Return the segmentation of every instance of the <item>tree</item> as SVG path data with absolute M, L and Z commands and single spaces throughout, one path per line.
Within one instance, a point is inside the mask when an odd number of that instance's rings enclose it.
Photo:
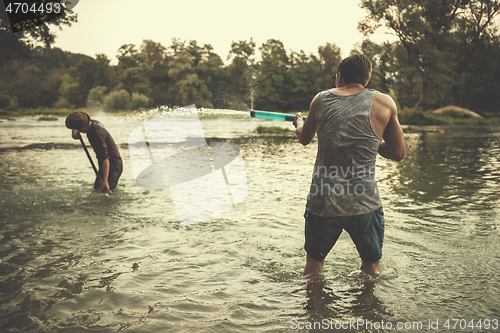
M 134 92 L 138 92 L 142 94 L 149 94 L 150 86 L 148 79 L 148 72 L 151 71 L 145 64 L 145 59 L 147 55 L 147 52 L 141 53 L 137 50 L 135 45 L 131 44 L 124 44 L 119 49 L 119 54 L 117 57 L 119 61 L 115 74 L 116 75 L 115 79 L 116 81 L 114 86 L 119 90 L 124 89 L 130 94 Z
M 60 15 L 56 17 L 46 12 L 37 12 L 25 20 L 28 15 L 23 15 L 23 21 L 17 21 L 11 16 L 12 29 L 7 18 L 0 18 L 0 76 L 5 83 L 0 82 L 0 88 L 11 96 L 11 107 L 29 107 L 50 106 L 59 98 L 58 88 L 62 79 L 49 72 L 55 69 L 48 59 L 52 58 L 44 50 L 49 50 L 56 37 L 49 29 L 50 25 L 61 27 L 65 25 L 71 26 L 77 19 L 77 15 L 63 7 Z M 53 5 L 53 1 L 40 0 L 38 3 Z M 38 43 L 42 43 L 46 47 L 34 47 Z M 64 52 L 63 57 L 68 54 Z
M 22 20 L 17 21 L 11 16 L 11 27 L 5 19 L 0 20 L 0 45 L 5 45 L 4 42 L 8 42 L 9 46 L 22 44 L 27 45 L 32 45 L 40 42 L 44 44 L 46 48 L 50 48 L 56 37 L 54 33 L 50 32 L 50 25 L 54 25 L 60 28 L 65 25 L 70 26 L 77 21 L 77 14 L 61 5 L 59 14 L 54 10 L 49 13 L 49 11 L 38 11 L 34 12 L 30 11 L 26 14 L 22 16 Z M 37 4 L 49 5 L 54 6 L 54 1 L 44 0 L 39 0 Z M 17 38 L 17 42 L 11 37 Z M 11 29 L 15 34 L 10 33 Z
M 358 26 L 365 35 L 372 33 L 382 23 L 395 32 L 408 54 L 409 65 L 417 69 L 421 80 L 420 97 L 415 107 L 421 109 L 427 106 L 430 82 L 437 75 L 447 70 L 445 52 L 455 17 L 463 5 L 461 0 L 362 0 L 361 6 L 369 11 L 369 16 Z
M 476 88 L 471 85 L 472 82 L 477 82 L 481 87 L 477 93 L 484 96 L 484 93 L 489 87 L 497 85 L 498 77 L 493 79 L 492 74 L 497 73 L 498 65 L 498 27 L 493 23 L 500 10 L 500 1 L 482 0 L 484 1 L 472 1 L 468 2 L 464 14 L 457 19 L 456 37 L 454 42 L 453 63 L 453 70 L 451 74 L 451 93 L 453 104 L 460 106 L 470 100 L 470 90 Z M 482 100 L 482 105 L 481 109 L 487 108 Z M 477 76 L 481 72 L 481 77 L 479 81 Z M 491 101 L 497 100 L 492 96 Z
M 476 110 L 491 113 L 498 113 L 500 110 L 500 101 L 497 94 L 500 90 L 500 36 L 493 36 L 490 38 L 483 38 L 482 42 L 477 44 L 473 51 L 473 56 L 471 56 L 466 68 L 462 74 L 461 72 L 462 79 L 456 83 L 456 88 L 453 92 L 458 100 L 459 105 Z
M 221 77 L 221 73 L 224 65 L 222 60 L 219 55 L 215 54 L 211 45 L 204 45 L 204 51 L 203 60 L 199 62 L 195 69 L 196 72 L 202 80 L 209 92 L 209 100 L 211 107 L 216 107 L 215 102 L 215 97 L 218 92 L 222 87 Z
M 160 44 L 150 40 L 144 40 L 140 48 L 140 55 L 142 59 L 142 64 L 144 77 L 148 82 L 148 89 L 141 92 L 149 97 L 148 104 L 157 105 L 163 105 L 168 104 L 168 87 L 173 83 L 168 75 L 170 57 L 167 54 L 167 48 Z M 140 89 L 136 91 L 141 93 Z
M 361 6 L 369 12 L 367 18 L 358 25 L 359 29 L 366 35 L 373 33 L 379 26 L 384 25 L 395 33 L 407 53 L 408 65 L 414 68 L 420 77 L 420 96 L 415 108 L 424 109 L 428 103 L 431 86 L 433 82 L 445 82 L 456 69 L 456 42 L 461 34 L 460 29 L 469 25 L 476 27 L 477 36 L 491 28 L 493 24 L 493 20 L 500 10 L 500 0 L 362 0 Z M 455 103 L 457 99 L 451 99 Z
M 0 47 L 0 68 L 8 64 L 15 59 L 28 59 L 30 50 L 29 45 L 22 40 L 17 34 L 13 34 L 10 30 L 10 27 L 7 21 L 0 19 L 0 45 L 3 47 Z
M 254 103 L 256 108 L 260 108 L 266 110 L 289 110 L 292 106 L 288 99 L 290 95 L 290 85 L 288 81 L 289 59 L 287 55 L 282 42 L 274 39 L 270 39 L 259 48 L 262 55 L 262 59 L 258 67 L 258 84 L 256 88 L 255 99 Z
M 320 91 L 332 87 L 332 76 L 336 74 L 339 65 L 342 60 L 340 48 L 334 44 L 327 43 L 326 45 L 318 47 L 319 61 L 321 67 L 321 71 L 317 77 L 315 90 Z
M 149 98 L 146 96 L 142 94 L 135 92 L 134 92 L 130 98 L 130 109 L 135 110 L 141 109 L 147 107 L 149 103 Z
M 226 98 L 229 99 L 228 106 L 236 109 L 247 110 L 252 107 L 253 99 L 253 93 L 256 83 L 256 75 L 254 54 L 256 45 L 251 37 L 250 41 L 244 41 L 232 42 L 230 51 L 228 55 L 227 60 L 233 59 L 226 69 L 227 75 L 226 79 L 227 85 L 225 86 Z
M 3 109 L 7 109 L 10 105 L 10 99 L 9 95 L 1 93 L 0 94 L 0 110 Z
M 290 63 L 289 78 L 291 86 L 291 92 L 290 101 L 293 106 L 293 109 L 297 111 L 302 111 L 307 110 L 314 95 L 319 92 L 317 81 L 323 75 L 320 60 L 314 55 L 307 56 L 302 49 L 300 53 L 292 52 L 290 58 Z M 330 85 L 334 84 L 330 76 Z
M 169 70 L 168 74 L 175 84 L 169 86 L 169 100 L 171 105 L 180 106 L 185 106 L 191 104 L 195 104 L 199 107 L 212 107 L 211 99 L 212 95 L 203 77 L 199 76 L 200 71 L 199 64 L 203 57 L 199 52 L 201 50 L 195 44 L 191 43 L 191 48 L 179 51 L 169 64 Z
M 141 64 L 142 60 L 140 55 L 134 44 L 124 44 L 118 49 L 119 55 L 117 55 L 119 62 L 117 68 L 122 72 L 127 69 L 137 67 Z
M 140 48 L 140 54 L 142 57 L 144 65 L 149 69 L 154 72 L 160 70 L 164 64 L 166 56 L 166 49 L 161 43 L 157 43 L 151 40 L 144 40 Z
M 114 91 L 109 93 L 104 99 L 104 106 L 106 111 L 117 111 L 128 110 L 129 108 L 130 98 L 130 94 L 125 90 L 121 90 L 117 91 Z
M 103 107 L 105 96 L 106 98 L 107 87 L 103 86 L 99 86 L 92 88 L 89 92 L 87 100 L 87 108 L 95 109 L 99 109 Z
M 101 86 L 108 87 L 110 84 L 110 70 L 109 65 L 110 61 L 105 54 L 97 54 L 96 59 L 90 58 L 84 59 L 79 62 L 76 67 L 76 80 L 82 95 L 87 97 L 91 89 L 95 87 Z M 83 103 L 86 98 L 81 101 Z
M 85 99 L 87 96 L 87 94 L 83 95 L 79 85 L 68 73 L 63 76 L 63 80 L 59 88 L 60 97 L 59 101 L 59 105 L 64 105 L 66 101 L 68 103 L 63 107 L 68 107 L 72 108 L 84 105 Z

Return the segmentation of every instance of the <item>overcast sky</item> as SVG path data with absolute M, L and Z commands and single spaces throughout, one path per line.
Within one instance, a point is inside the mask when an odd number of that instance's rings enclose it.
M 348 56 L 355 43 L 360 43 L 364 37 L 357 31 L 357 25 L 366 15 L 364 10 L 359 7 L 359 0 L 314 0 L 302 1 L 256 0 L 247 2 L 230 0 L 197 0 L 185 1 L 151 0 L 134 1 L 130 0 L 80 0 L 73 10 L 78 14 L 78 22 L 72 26 L 54 30 L 57 35 L 55 46 L 67 51 L 94 56 L 98 53 L 104 53 L 116 64 L 117 49 L 124 44 L 134 44 L 139 47 L 144 39 L 149 39 L 168 47 L 174 37 L 183 40 L 196 40 L 198 45 L 211 44 L 216 52 L 225 61 L 233 41 L 253 39 L 259 47 L 269 39 L 273 38 L 282 41 L 286 50 L 301 51 L 317 54 L 317 47 L 329 43 L 334 43 L 341 48 L 343 57 Z M 378 43 L 386 40 L 394 41 L 395 37 L 381 31 L 370 38 Z

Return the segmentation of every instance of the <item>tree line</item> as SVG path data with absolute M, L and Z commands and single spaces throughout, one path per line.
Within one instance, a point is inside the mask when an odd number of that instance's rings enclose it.
M 332 42 L 319 47 L 316 54 L 287 50 L 280 40 L 270 39 L 258 47 L 253 39 L 233 42 L 225 63 L 209 44 L 199 45 L 195 40 L 185 41 L 174 39 L 168 47 L 151 40 L 144 40 L 141 45 L 127 44 L 118 48 L 117 65 L 111 65 L 106 55 L 98 54 L 94 57 L 70 53 L 50 46 L 54 36 L 30 36 L 43 41 L 45 45 L 36 47 L 6 31 L 4 23 L 0 22 L 0 43 L 9 45 L 9 49 L 0 51 L 0 109 L 31 108 L 97 108 L 111 111 L 147 108 L 163 105 L 174 107 L 195 104 L 199 107 L 245 110 L 256 109 L 279 111 L 305 111 L 316 93 L 334 86 L 333 77 L 341 60 L 341 50 Z M 393 95 L 400 108 L 433 109 L 453 104 L 486 114 L 500 112 L 500 100 L 496 98 L 500 89 L 500 36 L 496 19 L 500 9 L 500 0 L 362 0 L 361 5 L 369 12 L 364 21 L 359 23 L 359 28 L 367 37 L 383 24 L 400 38 L 397 42 L 377 44 L 367 38 L 350 53 L 366 54 L 373 63 L 372 78 L 368 87 Z M 76 19 L 57 23 L 71 25 Z
M 331 76 L 341 60 L 340 49 L 333 44 L 327 44 L 318 48 L 318 55 L 292 52 L 288 54 L 282 42 L 271 38 L 259 48 L 263 59 L 256 61 L 256 44 L 253 40 L 233 42 L 227 60 L 227 66 L 209 44 L 201 46 L 194 40 L 187 42 L 173 39 L 169 48 L 150 40 L 144 40 L 139 47 L 132 44 L 122 45 L 118 51 L 118 65 L 110 66 L 110 60 L 105 54 L 97 54 L 95 58 L 63 51 L 57 48 L 36 47 L 24 53 L 23 57 L 13 59 L 0 69 L 0 108 L 12 107 L 31 108 L 43 107 L 68 108 L 101 108 L 112 111 L 153 107 L 161 105 L 180 106 L 195 104 L 199 107 L 245 110 L 256 108 L 285 111 L 306 110 L 311 99 L 317 91 L 331 87 L 333 83 Z

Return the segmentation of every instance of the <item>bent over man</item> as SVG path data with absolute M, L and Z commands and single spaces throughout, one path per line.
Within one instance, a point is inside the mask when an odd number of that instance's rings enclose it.
M 122 160 L 117 146 L 108 131 L 104 128 L 100 122 L 91 119 L 88 114 L 81 112 L 75 112 L 67 116 L 66 121 L 66 127 L 72 130 L 72 136 L 75 140 L 79 140 L 79 132 L 86 133 L 87 137 L 97 156 L 99 167 L 98 174 L 102 181 L 101 184 L 97 177 L 94 184 L 94 189 L 100 188 L 104 194 L 116 188 L 119 178 L 122 174 L 123 168 Z
M 317 275 L 322 273 L 325 258 L 336 242 L 343 230 L 347 231 L 355 244 L 362 261 L 361 270 L 374 277 L 378 275 L 384 235 L 384 217 L 381 200 L 375 178 L 375 162 L 377 154 L 395 161 L 400 161 L 404 158 L 406 151 L 402 129 L 398 121 L 396 104 L 390 96 L 365 88 L 370 79 L 372 67 L 368 58 L 362 55 L 354 55 L 343 60 L 338 67 L 338 71 L 335 77 L 336 87 L 319 93 L 312 100 L 308 116 L 305 122 L 301 113 L 297 113 L 294 122 L 299 140 L 303 145 L 309 144 L 317 132 L 318 140 L 318 150 L 310 189 L 307 200 L 305 216 L 305 248 L 307 255 L 304 276 Z

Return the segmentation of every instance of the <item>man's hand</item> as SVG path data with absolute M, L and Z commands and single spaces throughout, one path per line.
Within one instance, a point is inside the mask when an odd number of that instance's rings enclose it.
M 303 118 L 303 114 L 301 112 L 297 112 L 299 113 L 296 113 L 295 118 L 293 122 L 293 124 L 295 127 L 296 129 L 299 125 L 302 126 L 303 126 L 304 122 Z
M 110 193 L 109 184 L 107 180 L 101 180 L 100 184 L 100 188 L 102 193 L 108 194 Z
M 79 134 L 80 134 L 78 130 L 74 129 L 72 131 L 72 138 L 76 140 L 80 139 L 79 138 Z

